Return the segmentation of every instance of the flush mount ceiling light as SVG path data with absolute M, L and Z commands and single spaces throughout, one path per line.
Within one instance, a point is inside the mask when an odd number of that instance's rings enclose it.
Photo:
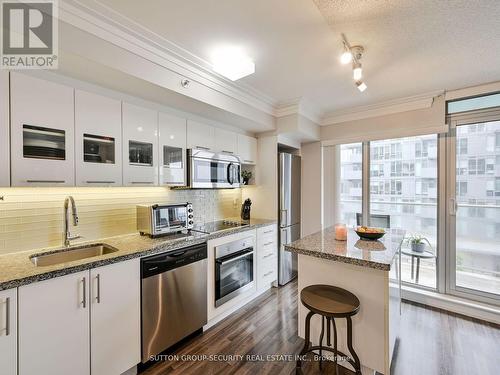
M 341 34 L 343 46 L 343 52 L 340 58 L 341 63 L 345 65 L 352 62 L 353 75 L 353 79 L 355 82 L 357 88 L 362 92 L 366 90 L 367 86 L 362 80 L 363 75 L 362 70 L 361 60 L 364 49 L 362 46 L 351 46 L 347 40 L 346 36 L 343 34 Z
M 255 64 L 245 53 L 240 47 L 227 47 L 220 47 L 215 50 L 212 55 L 212 65 L 214 71 L 231 80 L 235 81 L 251 74 L 255 73 Z

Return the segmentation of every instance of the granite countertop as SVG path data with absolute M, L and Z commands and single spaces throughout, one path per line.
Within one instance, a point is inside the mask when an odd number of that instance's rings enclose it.
M 401 229 L 386 229 L 387 233 L 380 240 L 374 241 L 361 240 L 352 228 L 348 229 L 347 241 L 339 241 L 335 240 L 335 230 L 333 226 L 302 238 L 285 246 L 286 250 L 291 252 L 355 265 L 377 269 L 385 271 L 389 271 L 394 258 L 397 253 L 403 239 L 405 235 L 405 231 Z
M 253 219 L 248 222 L 249 225 L 231 228 L 208 234 L 193 231 L 189 234 L 176 234 L 163 237 L 155 238 L 134 234 L 105 238 L 97 240 L 74 243 L 71 246 L 78 246 L 88 244 L 99 244 L 103 243 L 117 249 L 117 252 L 55 265 L 36 267 L 29 258 L 36 254 L 51 252 L 57 252 L 61 247 L 46 248 L 0 255 L 0 291 L 52 278 L 130 259 L 176 250 L 180 248 L 205 242 L 209 240 L 262 227 L 276 223 L 276 220 Z

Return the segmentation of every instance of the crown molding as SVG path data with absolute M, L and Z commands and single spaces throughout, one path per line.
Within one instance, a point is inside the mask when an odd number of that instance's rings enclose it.
M 428 108 L 432 106 L 435 97 L 444 94 L 444 90 L 440 90 L 419 95 L 397 99 L 371 105 L 354 107 L 348 109 L 331 112 L 322 118 L 319 124 L 323 126 L 331 125 L 344 122 L 364 119 L 409 111 Z
M 282 102 L 275 107 L 274 116 L 278 118 L 294 114 L 298 114 L 305 117 L 314 123 L 319 124 L 321 119 L 321 114 L 316 110 L 301 97 L 297 97 L 286 102 Z
M 92 8 L 76 0 L 62 0 L 60 4 L 59 16 L 60 20 L 85 31 L 97 37 L 156 63 L 191 80 L 257 109 L 271 115 L 275 114 L 276 101 L 263 93 L 241 82 L 233 82 L 213 71 L 210 63 L 196 56 L 188 51 L 117 12 L 97 1 L 93 2 Z

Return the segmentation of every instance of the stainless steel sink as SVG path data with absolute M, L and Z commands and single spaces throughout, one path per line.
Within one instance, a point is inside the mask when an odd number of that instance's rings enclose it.
M 112 247 L 102 243 L 98 243 L 96 244 L 92 244 L 68 247 L 69 248 L 63 248 L 52 252 L 36 254 L 30 257 L 31 262 L 36 266 L 48 266 L 94 257 L 111 253 L 117 252 L 118 250 Z

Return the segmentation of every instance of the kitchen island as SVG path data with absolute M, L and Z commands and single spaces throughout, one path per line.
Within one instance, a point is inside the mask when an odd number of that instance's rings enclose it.
M 400 271 L 400 246 L 405 234 L 403 229 L 388 229 L 384 237 L 376 241 L 366 241 L 359 238 L 353 229 L 348 230 L 347 241 L 335 241 L 335 228 L 331 227 L 302 238 L 285 246 L 285 249 L 298 254 L 298 285 L 299 293 L 304 287 L 315 284 L 326 284 L 343 288 L 355 294 L 359 299 L 361 304 L 359 313 L 353 317 L 353 345 L 361 361 L 363 374 L 371 374 L 375 371 L 384 374 L 390 374 L 390 365 L 397 337 L 400 318 L 400 290 L 401 286 Z M 337 319 L 337 326 L 340 352 L 348 353 L 346 342 L 346 319 Z M 314 345 L 318 344 L 321 327 L 321 316 L 315 315 L 311 321 L 311 340 Z M 304 337 L 305 318 L 308 310 L 302 305 L 299 298 L 298 319 L 299 336 Z M 339 364 L 349 367 L 346 361 Z

